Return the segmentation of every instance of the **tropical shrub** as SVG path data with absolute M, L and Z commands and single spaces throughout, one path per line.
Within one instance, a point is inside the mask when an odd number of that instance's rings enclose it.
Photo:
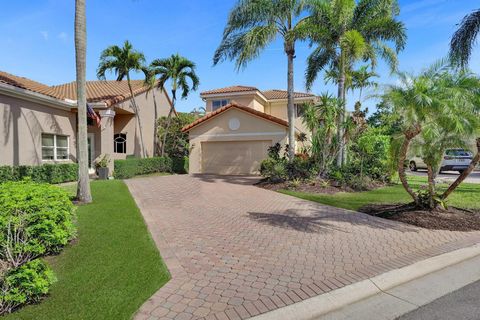
M 357 174 L 361 177 L 367 177 L 373 180 L 382 181 L 388 181 L 390 177 L 389 170 L 388 171 L 390 152 L 390 137 L 383 134 L 381 130 L 373 128 L 369 128 L 365 131 L 350 144 L 350 159 L 348 165 L 349 167 L 356 168 Z
M 275 183 L 287 180 L 288 178 L 286 167 L 286 163 L 285 159 L 275 159 L 270 157 L 262 161 L 260 168 L 260 174 L 265 178 L 274 183 Z
M 66 191 L 53 185 L 33 182 L 28 180 L 17 182 L 7 182 L 0 185 L 0 314 L 8 313 L 25 304 L 36 302 L 48 292 L 50 286 L 55 279 L 53 273 L 39 257 L 50 254 L 58 253 L 75 235 L 76 229 L 74 225 L 75 209 Z
M 294 180 L 307 180 L 312 178 L 317 173 L 314 162 L 307 156 L 303 155 L 296 155 L 293 161 L 289 162 L 287 158 L 287 152 L 282 157 L 281 153 L 282 149 L 280 144 L 278 143 L 268 148 L 268 158 L 261 162 L 260 172 L 262 176 L 275 183 L 287 180 L 293 181 Z M 285 151 L 288 151 L 287 147 Z
M 185 113 L 178 113 L 176 117 L 172 117 L 170 120 L 170 124 L 166 133 L 165 155 L 171 158 L 182 158 L 189 155 L 189 137 L 188 132 L 182 132 L 181 129 L 185 126 L 193 122 L 196 118 L 195 114 Z M 167 125 L 168 117 L 162 117 L 157 120 L 158 130 L 158 134 L 159 140 L 163 140 L 165 133 Z
M 17 267 L 33 259 L 46 254 L 56 253 L 75 236 L 74 215 L 74 207 L 66 191 L 55 186 L 27 181 L 20 182 L 8 182 L 0 185 L 0 260 L 5 261 L 13 267 Z
M 75 163 L 66 163 L 64 164 L 45 164 L 37 166 L 28 166 L 24 165 L 20 166 L 0 166 L 0 183 L 8 181 L 20 181 L 25 178 L 29 178 L 33 181 L 42 183 L 48 183 L 55 184 L 73 181 L 76 181 L 78 176 L 78 165 Z
M 56 280 L 52 270 L 44 262 L 38 259 L 26 263 L 18 268 L 9 270 L 5 275 L 0 278 L 0 315 L 12 312 L 20 306 L 37 302 L 45 295 L 49 292 L 50 287 Z
M 152 158 L 134 158 L 123 160 L 114 160 L 114 177 L 118 179 L 127 179 L 131 178 L 135 176 L 153 173 L 172 172 L 172 160 L 167 157 L 156 157 Z
M 173 158 L 172 161 L 172 170 L 174 173 L 181 174 L 187 174 L 189 171 L 189 158 L 186 156 L 185 156 L 181 158 Z

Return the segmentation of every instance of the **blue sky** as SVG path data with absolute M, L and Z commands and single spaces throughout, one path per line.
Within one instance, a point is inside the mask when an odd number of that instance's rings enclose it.
M 204 104 L 199 97 L 200 91 L 236 84 L 256 86 L 261 89 L 286 89 L 286 61 L 281 42 L 275 42 L 244 70 L 236 72 L 233 63 L 227 62 L 212 68 L 212 56 L 219 43 L 228 13 L 235 0 L 87 0 L 88 49 L 87 60 L 87 79 L 94 80 L 100 52 L 109 45 L 122 44 L 125 39 L 130 40 L 136 48 L 144 53 L 149 61 L 156 58 L 165 57 L 177 52 L 196 62 L 201 84 L 198 92 L 193 92 L 189 98 L 178 103 L 177 109 L 187 112 Z M 17 0 L 3 2 L 0 14 L 0 70 L 5 71 L 51 85 L 74 81 L 75 74 L 73 32 L 74 0 Z M 480 2 L 471 0 L 400 0 L 401 18 L 408 30 L 408 46 L 399 56 L 401 71 L 417 72 L 432 62 L 446 55 L 451 34 L 464 15 L 479 7 Z M 304 79 L 305 61 L 310 51 L 307 43 L 299 43 L 297 50 L 295 85 L 297 91 L 304 91 Z M 394 81 L 384 65 L 380 64 L 377 71 L 381 76 L 378 82 L 387 83 Z M 316 94 L 325 91 L 336 92 L 333 87 L 318 80 L 313 89 Z M 474 55 L 471 67 L 476 72 L 480 71 L 480 48 Z M 373 109 L 374 100 L 363 104 Z

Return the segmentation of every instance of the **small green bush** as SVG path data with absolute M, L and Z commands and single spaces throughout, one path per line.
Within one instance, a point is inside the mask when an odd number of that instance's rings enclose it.
M 152 158 L 137 159 L 115 160 L 114 163 L 114 177 L 118 179 L 127 179 L 131 178 L 135 176 L 153 173 L 168 172 L 172 172 L 172 159 L 165 157 L 156 157 Z
M 172 161 L 172 170 L 174 173 L 181 174 L 187 174 L 189 171 L 189 158 L 185 156 L 186 157 L 178 158 L 173 158 Z
M 75 208 L 70 200 L 68 192 L 56 186 L 27 181 L 7 182 L 0 185 L 0 260 L 5 261 L 12 266 L 18 266 L 42 255 L 56 253 L 74 237 L 75 233 L 74 219 L 75 215 Z
M 288 176 L 286 166 L 286 159 L 280 159 L 268 158 L 263 160 L 260 167 L 260 174 L 271 182 L 276 183 L 284 181 L 288 179 Z
M 55 184 L 77 180 L 78 174 L 78 165 L 75 163 L 66 163 L 62 164 L 45 164 L 37 166 L 28 166 L 24 165 L 18 166 L 0 166 L 0 183 L 10 181 L 20 181 L 25 178 L 29 178 L 33 181 Z
M 282 150 L 281 145 L 278 143 L 268 148 L 268 158 L 262 161 L 260 168 L 260 174 L 271 182 L 276 183 L 288 180 L 297 182 L 311 179 L 317 172 L 314 162 L 308 156 L 298 155 L 290 163 L 284 155 L 283 158 L 280 154 Z
M 310 158 L 305 157 L 296 156 L 292 162 L 287 162 L 286 167 L 287 173 L 290 180 L 306 180 L 310 179 L 316 175 L 317 171 L 315 164 Z
M 49 288 L 56 280 L 52 271 L 44 262 L 38 259 L 25 263 L 25 264 L 6 273 L 6 275 L 0 279 L 0 315 L 12 312 L 19 307 L 26 304 L 38 302 L 41 298 L 49 292 Z

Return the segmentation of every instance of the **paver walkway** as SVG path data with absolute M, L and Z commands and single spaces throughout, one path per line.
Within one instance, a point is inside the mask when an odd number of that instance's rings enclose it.
M 143 305 L 136 315 L 136 319 L 244 319 L 300 301 L 426 258 L 480 242 L 480 232 L 469 233 L 426 230 L 341 209 L 326 206 L 251 186 L 255 179 L 239 177 L 189 176 L 185 175 L 133 179 L 126 182 L 140 208 L 155 241 L 172 275 L 172 279 Z

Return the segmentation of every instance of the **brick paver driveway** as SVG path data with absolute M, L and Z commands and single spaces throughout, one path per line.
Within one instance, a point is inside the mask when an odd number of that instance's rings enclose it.
M 430 231 L 298 199 L 252 186 L 254 178 L 201 176 L 195 177 L 185 175 L 134 179 L 127 183 L 143 214 L 150 230 L 172 275 L 172 279 L 143 305 L 136 315 L 136 319 L 243 319 L 303 300 L 408 264 L 425 258 L 479 242 L 480 234 L 442 231 Z

